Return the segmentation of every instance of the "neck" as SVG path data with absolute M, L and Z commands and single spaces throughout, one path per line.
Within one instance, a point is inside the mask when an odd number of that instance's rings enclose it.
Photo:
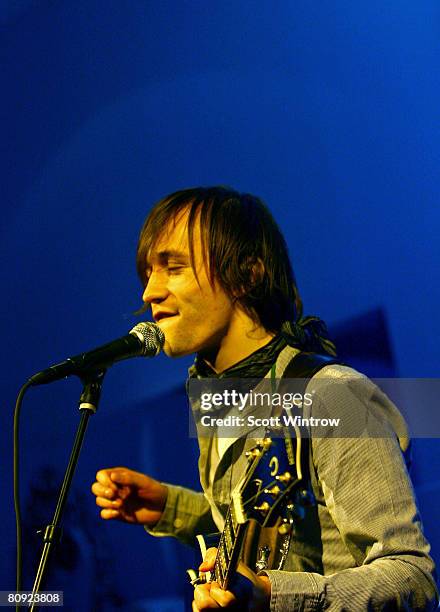
M 276 334 L 267 331 L 264 327 L 256 323 L 246 314 L 242 311 L 238 311 L 232 319 L 230 324 L 218 347 L 213 351 L 201 355 L 210 366 L 219 374 L 250 355 L 270 342 Z

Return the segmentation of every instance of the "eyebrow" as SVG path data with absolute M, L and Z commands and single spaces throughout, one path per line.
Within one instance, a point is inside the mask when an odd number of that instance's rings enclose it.
M 165 250 L 154 253 L 154 257 L 162 261 L 165 261 L 172 258 L 189 261 L 189 254 L 183 251 L 172 249 L 168 249 L 170 250 Z M 147 259 L 147 265 L 149 264 L 150 258 Z

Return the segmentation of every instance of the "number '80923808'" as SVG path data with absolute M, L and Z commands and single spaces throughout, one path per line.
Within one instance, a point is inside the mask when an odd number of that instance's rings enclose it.
M 7 606 L 20 605 L 27 606 L 34 604 L 49 606 L 63 606 L 63 591 L 44 591 L 34 594 L 30 591 L 0 591 L 0 606 Z

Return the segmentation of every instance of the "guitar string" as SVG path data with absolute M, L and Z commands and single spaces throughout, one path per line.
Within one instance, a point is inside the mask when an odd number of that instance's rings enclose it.
M 254 502 L 261 494 L 261 491 L 259 491 L 253 496 L 248 499 L 243 505 L 244 508 L 246 508 L 249 504 Z M 264 489 L 268 489 L 268 488 L 278 484 L 278 481 L 274 480 L 268 484 L 264 487 Z
M 215 569 L 219 569 L 221 574 L 225 574 L 221 579 L 220 575 L 218 578 L 223 582 L 226 578 L 228 574 L 230 562 L 235 547 L 236 547 L 237 538 L 236 535 L 230 552 L 226 539 L 225 532 L 224 530 L 220 538 L 219 547 L 219 551 L 221 547 L 227 551 L 229 556 L 229 552 L 232 553 L 228 562 L 226 562 L 227 567 L 223 568 L 219 554 L 217 554 L 214 567 L 214 575 L 216 573 Z M 251 497 L 243 504 L 243 508 L 245 508 L 255 501 L 261 494 L 261 490 L 255 494 L 255 495 Z M 275 478 L 268 484 L 263 488 L 266 489 L 279 483 Z M 225 528 L 229 518 L 231 523 L 233 523 L 232 515 L 229 510 L 225 523 Z M 241 524 L 237 523 L 237 528 L 239 528 Z M 215 576 L 217 578 L 216 574 Z

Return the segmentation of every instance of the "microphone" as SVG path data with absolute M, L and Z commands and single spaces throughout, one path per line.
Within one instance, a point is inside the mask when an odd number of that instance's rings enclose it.
M 34 386 L 49 383 L 73 375 L 82 376 L 90 371 L 104 369 L 110 366 L 115 362 L 137 356 L 154 357 L 162 350 L 165 339 L 163 332 L 156 324 L 148 322 L 140 322 L 127 335 L 92 350 L 67 359 L 32 376 L 28 382 Z

